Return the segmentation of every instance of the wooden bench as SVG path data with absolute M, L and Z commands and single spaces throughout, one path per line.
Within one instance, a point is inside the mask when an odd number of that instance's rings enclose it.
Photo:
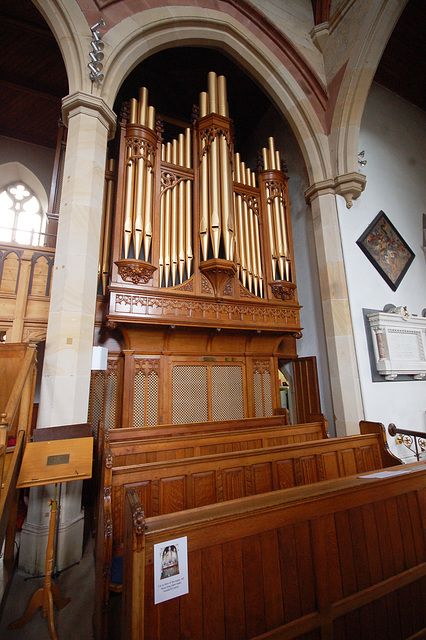
M 226 640 L 306 639 L 351 640 L 424 638 L 426 633 L 426 550 L 426 464 L 416 463 L 387 470 L 395 474 L 385 478 L 353 476 L 204 507 L 145 519 L 136 491 L 128 493 L 127 501 L 121 637 L 130 640 Z M 154 605 L 154 551 L 184 536 L 187 540 L 189 593 Z
M 371 434 L 322 440 L 246 451 L 119 467 L 114 468 L 111 461 L 106 460 L 104 482 L 98 519 L 96 566 L 96 592 L 102 596 L 103 617 L 107 615 L 110 575 L 112 559 L 122 555 L 125 492 L 129 488 L 136 488 L 147 517 L 193 508 L 246 496 L 264 493 L 389 466 L 399 462 L 397 458 L 383 449 L 381 437 L 377 434 Z M 101 626 L 104 630 L 106 625 L 104 620 Z
M 384 450 L 379 434 L 366 434 L 236 452 L 116 467 L 106 467 L 105 486 L 108 496 L 104 503 L 105 518 L 112 521 L 113 555 L 121 552 L 125 492 L 131 486 L 136 486 L 147 517 L 199 507 L 205 505 L 322 481 L 374 470 L 401 463 L 399 459 Z
M 247 428 L 238 428 L 221 431 L 201 432 L 195 438 L 193 434 L 175 435 L 166 438 L 162 436 L 153 436 L 122 441 L 114 439 L 106 444 L 107 455 L 112 455 L 113 467 L 200 456 L 288 444 L 300 443 L 328 438 L 329 436 L 325 419 L 314 423 L 294 425 L 271 425 Z
M 253 429 L 264 427 L 283 426 L 288 424 L 288 410 L 284 414 L 268 417 L 251 417 L 241 419 L 173 424 L 161 424 L 153 426 L 143 427 L 124 428 L 106 429 L 102 422 L 98 422 L 97 443 L 97 459 L 101 461 L 104 448 L 118 443 L 133 442 L 150 438 L 166 439 L 195 434 L 197 438 L 199 434 L 209 434 L 220 432 Z M 315 422 L 323 422 L 325 430 L 327 428 L 326 418 L 322 415 L 317 415 Z

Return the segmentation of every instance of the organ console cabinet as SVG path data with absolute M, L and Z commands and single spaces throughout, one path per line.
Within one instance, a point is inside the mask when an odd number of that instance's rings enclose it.
M 256 415 L 272 415 L 280 406 L 277 369 L 279 358 L 297 359 L 296 338 L 301 336 L 286 172 L 282 171 L 280 155 L 271 136 L 262 150 L 257 171 L 249 168 L 234 149 L 232 121 L 228 112 L 225 77 L 209 72 L 207 92 L 201 92 L 199 107 L 194 110 L 192 124 L 172 140 L 164 141 L 162 122 L 149 102 L 147 88 L 140 88 L 139 95 L 124 106 L 119 124 L 117 156 L 108 161 L 104 205 L 103 239 L 99 269 L 99 284 L 106 301 L 103 323 L 110 329 L 117 329 L 123 337 L 123 352 L 110 356 L 109 373 L 93 380 L 92 407 L 98 378 L 98 394 L 116 393 L 109 418 L 110 426 L 141 426 L 154 423 L 235 418 Z

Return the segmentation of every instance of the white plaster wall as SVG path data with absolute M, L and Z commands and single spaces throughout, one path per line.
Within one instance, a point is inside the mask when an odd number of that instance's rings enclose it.
M 422 247 L 422 218 L 425 211 L 426 191 L 426 113 L 388 91 L 374 82 L 367 100 L 360 131 L 359 150 L 365 150 L 366 165 L 362 170 L 367 176 L 366 189 L 349 211 L 346 207 L 343 198 L 338 197 L 338 206 L 354 333 L 365 413 L 365 418 L 384 423 L 386 427 L 391 421 L 401 428 L 426 431 L 426 381 L 396 381 L 372 382 L 362 310 L 366 308 L 382 310 L 387 303 L 397 306 L 406 305 L 411 313 L 420 315 L 426 306 L 426 262 Z M 357 246 L 356 241 L 382 209 L 415 254 L 415 258 L 397 290 L 393 292 Z M 388 438 L 391 447 L 398 456 L 406 456 L 405 447 L 394 445 L 393 438 Z
M 12 162 L 19 162 L 30 170 L 39 179 L 43 186 L 48 197 L 50 192 L 53 167 L 55 154 L 55 150 L 28 143 L 4 136 L 0 136 L 0 165 Z

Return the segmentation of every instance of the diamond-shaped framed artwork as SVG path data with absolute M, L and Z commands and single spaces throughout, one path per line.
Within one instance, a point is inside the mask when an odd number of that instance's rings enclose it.
M 379 213 L 360 237 L 357 241 L 357 244 L 382 277 L 393 291 L 395 292 L 415 257 L 414 253 L 382 210 Z

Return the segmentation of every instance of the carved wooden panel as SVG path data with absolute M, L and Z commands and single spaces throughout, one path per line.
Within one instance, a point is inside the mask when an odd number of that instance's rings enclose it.
M 245 495 L 244 483 L 244 479 L 243 468 L 236 468 L 223 470 L 222 474 L 223 478 L 223 489 L 224 487 L 223 496 L 223 500 L 230 500 L 239 498 Z
M 327 479 L 331 479 L 339 477 L 340 473 L 339 472 L 339 465 L 337 452 L 331 452 L 322 454 L 322 463 L 324 471 L 325 476 Z
M 187 508 L 186 499 L 186 481 L 185 476 L 177 476 L 179 477 L 163 478 L 160 481 L 160 507 L 161 513 L 167 513 L 176 512 Z
M 31 272 L 29 287 L 29 294 L 36 296 L 43 296 L 47 297 L 50 296 L 52 271 L 53 269 L 54 257 L 50 254 L 37 253 L 35 252 L 32 257 Z
M 285 460 L 277 463 L 276 468 L 277 466 L 278 488 L 283 489 L 295 486 L 296 484 L 296 480 L 294 470 L 294 464 L 293 460 Z
M 253 378 L 254 392 L 255 414 L 257 416 L 273 416 L 272 389 L 271 384 L 270 363 L 269 359 L 263 360 L 253 360 Z
M 339 451 L 339 456 L 341 467 L 342 465 L 344 475 L 350 475 L 355 474 L 359 471 L 356 464 L 355 453 L 353 448 L 347 449 Z
M 318 475 L 316 465 L 316 456 L 308 456 L 300 458 L 300 462 L 302 477 L 302 484 L 307 484 L 319 481 L 318 480 Z
M 197 473 L 193 474 L 190 480 L 192 499 L 192 505 L 190 506 L 197 507 L 217 502 L 216 495 L 216 475 L 214 471 L 209 471 L 207 472 Z
M 252 466 L 253 488 L 253 493 L 256 494 L 265 493 L 274 490 L 274 486 L 272 468 L 272 464 L 268 462 L 269 463 L 258 464 Z
M 21 262 L 22 251 L 8 250 L 2 250 L 0 253 L 0 291 L 6 293 L 16 294 L 17 292 Z

